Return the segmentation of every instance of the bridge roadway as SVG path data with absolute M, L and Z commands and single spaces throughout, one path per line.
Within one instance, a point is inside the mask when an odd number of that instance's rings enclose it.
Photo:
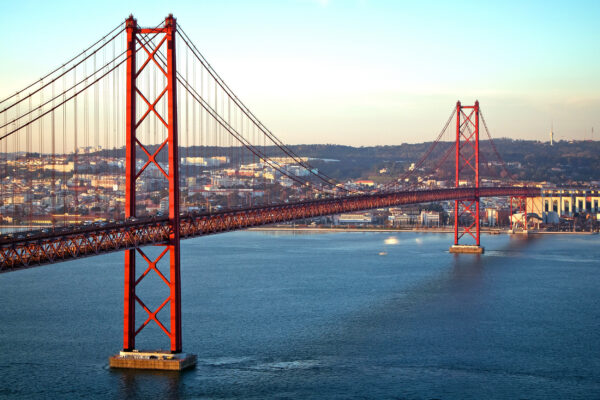
M 342 197 L 306 201 L 197 214 L 183 214 L 180 219 L 180 235 L 182 239 L 243 229 L 251 227 L 334 214 L 401 205 L 454 200 L 468 200 L 476 197 L 495 197 L 518 196 L 533 197 L 540 196 L 540 189 L 531 187 L 483 187 L 478 189 L 470 187 L 416 191 L 401 191 L 354 195 Z M 33 234 L 25 232 L 15 238 L 5 239 L 0 242 L 0 272 L 4 272 L 117 251 L 153 244 L 166 244 L 172 227 L 167 216 L 129 221 L 101 226 L 74 226 L 56 229 L 50 232 Z

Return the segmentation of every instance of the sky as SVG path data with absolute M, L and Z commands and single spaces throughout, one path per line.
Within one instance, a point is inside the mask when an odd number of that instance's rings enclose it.
M 552 126 L 557 139 L 600 139 L 600 1 L 444 1 L 360 0 L 259 0 L 133 1 L 10 1 L 0 1 L 0 54 L 0 98 L 4 97 L 29 84 L 90 45 L 132 13 L 142 26 L 155 26 L 171 12 L 212 65 L 245 104 L 286 144 L 331 143 L 356 146 L 387 145 L 434 140 L 458 100 L 470 106 L 477 99 L 493 136 L 547 141 Z

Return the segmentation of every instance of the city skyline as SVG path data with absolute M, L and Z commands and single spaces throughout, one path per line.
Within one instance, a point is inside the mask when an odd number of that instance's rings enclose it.
M 240 2 L 178 2 L 165 7 L 157 2 L 111 2 L 108 6 L 82 5 L 68 1 L 57 5 L 40 2 L 24 2 L 8 5 L 2 18 L 5 37 L 18 31 L 27 19 L 27 33 L 19 35 L 19 41 L 5 40 L 0 45 L 5 61 L 0 68 L 4 83 L 0 96 L 4 98 L 59 65 L 64 60 L 87 46 L 132 12 L 143 27 L 157 23 L 171 11 L 190 36 L 197 38 L 200 49 L 229 85 L 266 125 L 287 143 L 333 143 L 357 146 L 395 144 L 433 140 L 457 99 L 468 105 L 479 99 L 493 136 L 548 141 L 552 126 L 557 140 L 571 139 L 582 140 L 598 138 L 600 120 L 598 116 L 600 80 L 595 73 L 600 65 L 593 22 L 600 8 L 594 2 L 578 2 L 569 6 L 556 3 L 545 3 L 478 5 L 472 2 L 416 4 L 403 2 L 331 1 Z M 56 25 L 65 18 L 69 23 Z

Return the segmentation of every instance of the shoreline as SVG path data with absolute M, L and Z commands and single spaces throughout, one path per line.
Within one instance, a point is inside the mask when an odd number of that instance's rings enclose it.
M 454 233 L 454 229 L 445 228 L 435 229 L 421 229 L 417 228 L 411 229 L 374 228 L 337 228 L 303 227 L 263 226 L 265 227 L 257 227 L 247 228 L 248 231 L 258 231 L 303 232 L 313 232 L 317 233 L 321 232 L 325 233 L 338 232 L 351 232 L 355 233 L 374 232 L 401 233 L 413 232 L 426 233 Z M 599 234 L 596 232 L 564 232 L 542 231 L 529 231 L 527 235 L 563 234 L 570 235 L 590 235 Z M 522 235 L 522 232 L 510 233 L 509 234 L 508 229 L 498 230 L 481 230 L 481 234 L 495 235 L 504 234 Z
M 300 227 L 278 226 L 268 226 L 245 228 L 249 231 L 270 231 L 274 232 L 278 231 L 303 232 L 321 232 L 325 233 L 338 232 L 351 232 L 355 233 L 374 232 L 403 233 L 408 232 L 431 233 L 444 233 L 449 234 L 454 232 L 454 228 L 417 228 L 405 229 L 383 228 L 352 228 L 312 227 L 304 226 Z M 574 235 L 591 235 L 598 234 L 598 232 L 581 231 L 577 232 L 567 231 L 529 231 L 526 235 L 553 235 L 557 234 Z M 522 235 L 522 232 L 510 233 L 507 228 L 504 229 L 481 229 L 481 234 L 493 235 L 506 234 Z M 4 228 L 22 228 L 21 230 L 36 228 L 38 229 L 47 227 L 46 225 L 42 226 L 16 226 L 0 225 L 0 230 Z

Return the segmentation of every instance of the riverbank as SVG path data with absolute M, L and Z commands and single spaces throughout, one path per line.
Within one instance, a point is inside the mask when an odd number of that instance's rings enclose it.
M 312 227 L 304 226 L 300 227 L 280 226 L 264 226 L 260 227 L 247 228 L 251 231 L 280 231 L 301 232 L 322 233 L 333 232 L 382 232 L 397 233 L 408 232 L 431 233 L 454 233 L 454 228 L 417 228 L 405 229 L 383 228 L 371 228 L 323 227 Z M 585 235 L 597 234 L 597 232 L 563 232 L 541 231 L 528 231 L 527 235 L 550 234 Z M 487 229 L 481 228 L 481 234 L 497 235 L 502 234 L 524 234 L 521 232 L 510 233 L 508 229 Z

